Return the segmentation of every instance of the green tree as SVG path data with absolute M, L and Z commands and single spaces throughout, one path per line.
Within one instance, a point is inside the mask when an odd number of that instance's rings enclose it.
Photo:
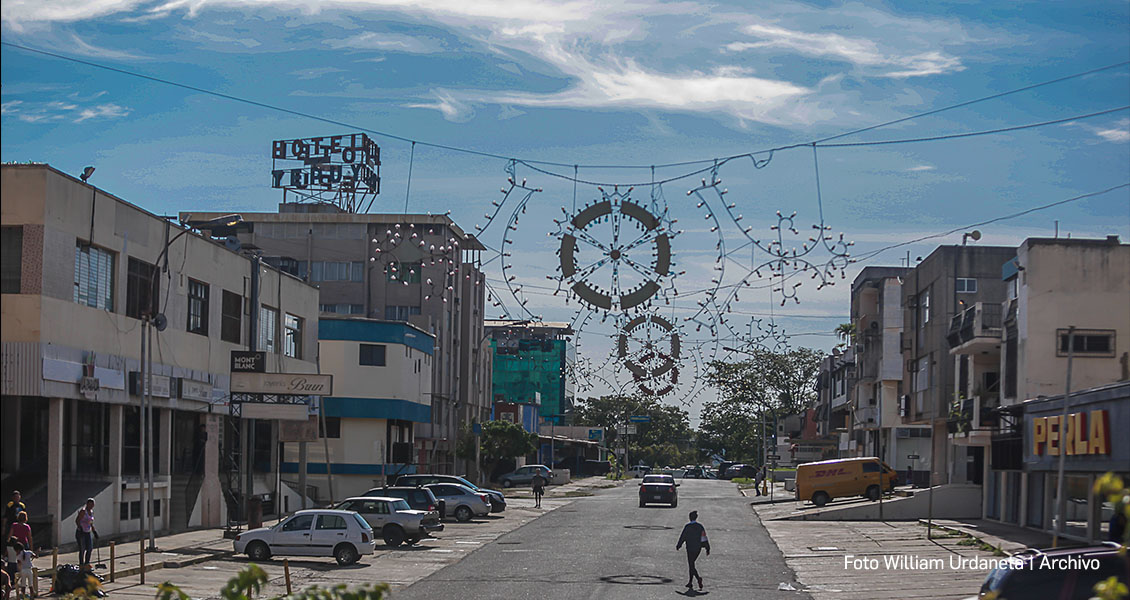
M 690 426 L 689 414 L 679 407 L 660 403 L 657 398 L 641 396 L 603 396 L 596 398 L 587 398 L 578 402 L 574 412 L 574 424 L 596 427 L 604 427 L 606 431 L 606 445 L 610 447 L 621 447 L 623 442 L 617 437 L 616 430 L 628 415 L 646 415 L 651 420 L 637 424 L 637 435 L 632 438 L 629 450 L 631 461 L 635 463 L 637 458 L 647 464 L 673 465 L 694 448 L 695 432 Z M 653 462 L 643 456 L 669 457 Z M 671 445 L 673 449 L 658 448 L 667 444 Z
M 484 462 L 490 468 L 484 468 L 484 472 L 490 473 L 499 461 L 528 455 L 536 451 L 538 435 L 526 432 L 519 424 L 507 421 L 496 420 L 487 422 L 482 424 L 482 432 L 480 437 L 481 455 Z
M 799 413 L 813 405 L 816 399 L 815 382 L 824 353 L 808 348 L 800 348 L 781 352 L 755 350 L 744 360 L 733 363 L 718 361 L 708 364 L 707 380 L 721 391 L 719 400 L 706 403 L 701 414 L 699 445 L 714 452 L 724 452 L 728 458 L 741 459 L 759 457 L 762 440 L 761 420 L 763 416 L 767 425 L 777 417 Z

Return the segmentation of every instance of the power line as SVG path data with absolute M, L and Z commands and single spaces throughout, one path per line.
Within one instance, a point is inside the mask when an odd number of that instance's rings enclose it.
M 983 226 L 1001 221 L 1007 220 L 1088 198 L 1106 194 L 1121 189 L 1130 187 L 1130 182 L 1120 184 L 1103 190 L 1092 192 L 1066 199 L 1027 209 L 1022 211 L 976 223 L 965 225 L 945 232 L 924 236 L 911 240 L 886 246 L 864 254 L 854 260 L 860 262 L 869 260 L 875 256 L 886 251 L 932 239 L 943 237 L 975 227 Z
M 700 165 L 711 165 L 692 172 L 658 181 L 622 185 L 645 185 L 665 183 L 704 173 L 731 160 L 802 147 L 820 145 L 832 140 L 943 112 L 1121 67 L 1128 65 L 1130 61 L 1119 62 L 1006 91 L 850 131 L 817 140 L 723 157 L 645 165 L 582 164 L 517 158 L 469 148 L 417 140 L 404 136 L 361 126 L 305 112 L 187 84 L 172 80 L 5 41 L 0 41 L 2 45 L 62 60 L 217 97 L 232 101 L 360 131 L 403 142 L 489 158 L 517 161 L 544 174 L 568 180 L 575 180 L 568 176 L 537 168 L 533 165 L 580 169 L 650 169 Z M 612 185 L 594 181 L 576 180 L 589 185 Z

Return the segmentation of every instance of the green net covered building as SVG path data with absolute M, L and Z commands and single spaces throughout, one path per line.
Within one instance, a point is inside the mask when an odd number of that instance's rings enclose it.
M 492 392 L 493 401 L 539 405 L 539 415 L 543 420 L 561 423 L 571 406 L 572 383 L 568 379 L 568 366 L 572 347 L 570 337 L 573 333 L 568 324 L 520 321 L 488 321 L 484 324 L 490 333 L 493 357 Z

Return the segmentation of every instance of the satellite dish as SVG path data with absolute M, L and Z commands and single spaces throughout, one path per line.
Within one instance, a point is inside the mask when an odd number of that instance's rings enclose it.
M 164 331 L 166 328 L 168 323 L 167 318 L 163 313 L 159 313 L 153 318 L 152 323 L 153 327 L 159 332 Z
M 977 241 L 981 239 L 982 235 L 980 231 L 978 230 L 973 230 L 973 231 L 969 233 L 969 237 L 975 241 Z
M 225 238 L 224 244 L 226 248 L 234 252 L 239 252 L 242 246 L 240 241 L 235 235 L 230 235 Z

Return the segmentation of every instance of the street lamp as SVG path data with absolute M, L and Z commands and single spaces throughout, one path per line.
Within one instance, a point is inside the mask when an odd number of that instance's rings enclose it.
M 141 487 L 142 503 L 145 509 L 147 536 L 149 540 L 149 551 L 156 550 L 153 523 L 154 513 L 153 509 L 154 483 L 152 441 L 152 352 L 153 344 L 152 333 L 154 329 L 159 333 L 167 327 L 167 318 L 160 311 L 159 298 L 154 294 L 150 299 L 148 310 L 141 315 L 141 349 L 139 359 L 139 374 L 143 382 L 139 420 L 141 425 L 140 442 L 142 459 L 139 463 L 139 469 L 144 469 L 146 484 Z M 198 223 L 198 228 L 205 229 L 212 227 L 232 227 L 243 222 L 242 215 L 230 214 Z M 184 228 L 180 233 L 164 243 L 161 253 L 157 256 L 154 265 L 163 261 L 162 271 L 168 273 L 168 250 L 176 240 L 188 233 L 192 229 Z M 94 167 L 87 167 L 81 176 L 84 183 L 94 171 Z M 166 229 L 170 224 L 166 220 Z

